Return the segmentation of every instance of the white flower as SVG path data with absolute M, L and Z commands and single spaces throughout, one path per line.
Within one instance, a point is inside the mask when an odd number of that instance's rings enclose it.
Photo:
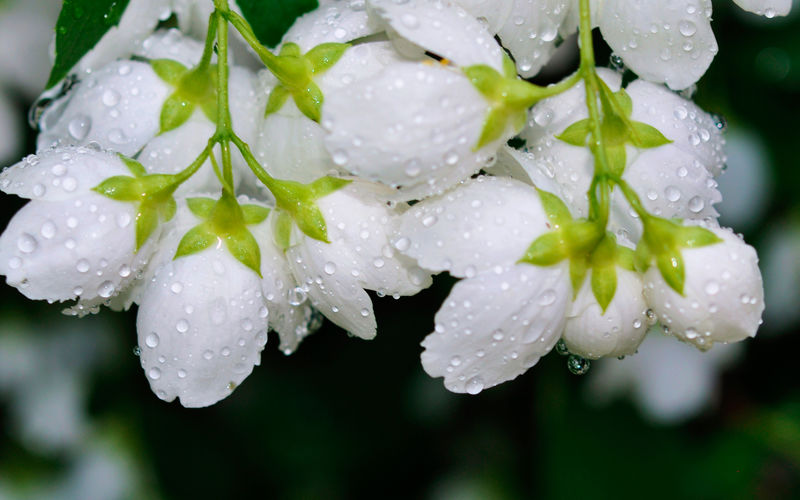
M 604 313 L 592 291 L 590 270 L 568 313 L 563 338 L 570 352 L 592 360 L 604 357 L 616 357 L 634 354 L 647 332 L 648 324 L 646 312 L 648 307 L 642 294 L 642 277 L 637 273 L 617 267 L 617 285 L 615 294 Z
M 790 12 L 792 5 L 792 0 L 733 0 L 738 6 L 747 11 L 770 18 L 777 16 L 785 16 Z
M 519 74 L 526 78 L 533 76 L 546 64 L 556 49 L 559 28 L 564 21 L 569 11 L 569 0 L 542 0 L 533 2 L 525 0 L 454 0 L 460 5 L 479 19 L 485 19 L 491 32 L 497 34 L 505 48 L 513 55 Z
M 357 175 L 398 188 L 397 200 L 417 199 L 443 191 L 474 173 L 489 162 L 499 147 L 516 132 L 510 123 L 501 131 L 499 137 L 477 149 L 491 104 L 473 85 L 461 70 L 426 61 L 394 63 L 373 77 L 366 78 L 326 95 L 321 124 L 330 132 L 325 142 L 335 164 Z M 401 4 L 374 0 L 369 4 L 391 33 L 396 33 L 395 43 L 406 42 L 414 49 L 403 51 L 410 56 L 428 50 L 460 66 L 485 64 L 502 73 L 502 51 L 485 28 L 474 18 L 458 7 L 449 3 L 415 1 Z
M 645 208 L 652 214 L 667 218 L 703 219 L 719 216 L 713 205 L 722 199 L 713 176 L 718 174 L 724 165 L 723 138 L 714 118 L 688 100 L 682 98 L 662 87 L 642 80 L 636 80 L 625 89 L 634 104 L 630 120 L 653 126 L 673 142 L 655 148 L 639 149 L 630 145 L 626 146 L 627 164 L 622 177 L 638 193 Z M 581 82 L 567 92 L 538 104 L 531 111 L 531 120 L 523 135 L 526 139 L 529 155 L 514 155 L 531 179 L 547 177 L 558 183 L 560 195 L 576 217 L 587 217 L 589 207 L 587 195 L 594 171 L 594 160 L 589 148 L 570 145 L 555 138 L 569 126 L 587 117 L 584 86 Z M 636 242 L 641 234 L 641 224 L 620 192 L 613 192 L 610 225 L 611 230 Z M 598 73 L 612 90 L 617 90 L 621 81 L 620 75 L 601 68 Z
M 714 403 L 719 390 L 721 372 L 740 356 L 743 347 L 737 344 L 719 346 L 707 353 L 699 352 L 689 346 L 661 334 L 655 327 L 641 345 L 637 354 L 621 360 L 611 359 L 600 360 L 592 364 L 587 391 L 588 398 L 598 402 L 605 402 L 619 395 L 628 393 L 647 418 L 660 424 L 676 424 L 693 417 Z
M 162 400 L 171 401 L 179 396 L 182 406 L 201 407 L 211 405 L 228 396 L 251 372 L 254 365 L 260 364 L 260 353 L 267 341 L 268 313 L 262 293 L 259 276 L 235 259 L 223 244 L 170 262 L 159 269 L 144 291 L 137 319 L 137 325 L 142 366 L 153 390 Z
M 428 375 L 443 378 L 448 390 L 473 394 L 519 376 L 552 349 L 562 332 L 571 294 L 566 263 L 545 267 L 516 263 L 535 239 L 548 230 L 549 225 L 537 192 L 531 187 L 514 180 L 480 176 L 439 197 L 428 199 L 412 207 L 402 218 L 394 245 L 426 268 L 435 271 L 448 270 L 452 276 L 467 278 L 456 284 L 435 318 L 436 330 L 423 341 L 422 364 Z
M 78 297 L 84 300 L 109 298 L 127 285 L 144 265 L 155 244 L 151 237 L 137 253 L 134 225 L 137 210 L 134 204 L 114 201 L 90 190 L 108 177 L 131 174 L 123 162 L 115 154 L 80 148 L 65 148 L 49 151 L 37 156 L 31 156 L 0 174 L 0 190 L 32 200 L 15 215 L 0 238 L 0 274 L 6 275 L 8 283 L 16 287 L 29 298 L 60 302 Z
M 696 248 L 686 248 L 682 250 L 685 278 L 683 294 L 679 294 L 666 283 L 657 266 L 651 267 L 644 276 L 644 294 L 648 304 L 657 315 L 661 324 L 679 339 L 693 344 L 701 350 L 710 349 L 715 342 L 726 343 L 739 341 L 756 334 L 764 308 L 764 294 L 761 275 L 755 250 L 729 229 L 709 227 L 709 231 L 713 232 L 722 242 Z
M 326 175 L 341 173 L 342 169 L 336 163 L 324 145 L 325 131 L 322 126 L 305 116 L 291 98 L 278 110 L 259 120 L 258 136 L 253 145 L 253 153 L 274 177 L 308 183 Z M 329 69 L 315 77 L 314 81 L 326 98 L 330 93 L 376 74 L 387 65 L 401 61 L 389 42 L 370 42 L 356 45 L 347 49 L 339 60 Z M 266 98 L 275 86 L 276 80 L 269 71 L 265 70 L 260 73 L 260 95 Z M 266 99 L 257 104 L 258 114 L 263 115 L 266 105 Z M 314 38 L 321 43 L 329 41 Z
M 346 187 L 319 199 L 317 203 L 326 221 L 329 244 L 302 235 L 299 242 L 285 251 L 293 275 L 306 291 L 314 307 L 334 323 L 356 336 L 367 339 L 373 338 L 376 333 L 376 322 L 371 301 L 364 289 L 374 290 L 382 294 L 403 296 L 415 294 L 430 284 L 430 276 L 392 248 L 389 241 L 399 211 L 388 207 L 385 201 L 388 188 L 361 181 L 355 181 Z
M 368 17 L 364 1 L 334 0 L 324 0 L 319 2 L 319 7 L 297 18 L 292 26 L 284 35 L 282 43 L 292 42 L 298 45 L 303 53 L 323 43 L 345 43 L 377 33 L 383 29 Z

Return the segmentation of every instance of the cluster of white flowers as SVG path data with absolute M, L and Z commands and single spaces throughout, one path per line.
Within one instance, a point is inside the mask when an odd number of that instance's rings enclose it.
M 452 391 L 474 393 L 521 375 L 560 341 L 574 373 L 584 371 L 589 359 L 633 354 L 653 322 L 702 350 L 755 335 L 765 305 L 755 251 L 728 229 L 718 227 L 713 204 L 721 200 L 714 178 L 725 166 L 719 121 L 673 90 L 691 86 L 704 72 L 717 50 L 710 24 L 710 0 L 641 3 L 627 0 L 322 0 L 317 9 L 298 18 L 274 53 L 259 45 L 244 18 L 224 2 L 132 0 L 120 23 L 75 67 L 75 82 L 50 101 L 39 118 L 38 152 L 0 173 L 0 190 L 31 200 L 14 217 L 0 239 L 0 272 L 29 299 L 77 302 L 66 311 L 82 316 L 103 305 L 124 310 L 137 303 L 140 362 L 157 396 L 189 406 L 208 406 L 227 396 L 257 365 L 271 328 L 287 354 L 320 325 L 319 313 L 355 336 L 369 340 L 377 331 L 369 290 L 394 297 L 413 295 L 431 283 L 431 274 L 445 271 L 460 279 L 436 315 L 434 331 L 423 342 L 422 366 Z M 520 79 L 538 73 L 562 38 L 583 27 L 580 71 L 557 86 L 539 87 Z M 595 68 L 587 31 L 594 24 L 629 68 L 641 77 L 623 88 L 620 72 Z M 230 42 L 246 45 L 267 67 L 259 72 L 233 63 L 227 32 L 228 22 L 242 35 Z M 738 4 L 769 17 L 787 13 L 790 1 L 747 1 Z M 159 22 L 173 15 L 180 29 L 155 30 Z

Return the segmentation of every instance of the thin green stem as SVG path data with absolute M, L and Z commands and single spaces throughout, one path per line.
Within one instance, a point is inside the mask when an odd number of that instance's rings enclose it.
M 229 84 L 228 45 L 228 24 L 224 13 L 229 11 L 226 0 L 215 0 L 216 9 L 214 14 L 218 25 L 217 30 L 218 61 L 217 68 L 218 75 L 217 82 L 217 128 L 214 140 L 220 144 L 222 165 L 222 176 L 224 180 L 224 188 L 232 191 L 233 181 L 233 171 L 230 147 L 230 138 L 233 133 L 229 105 Z
M 626 199 L 633 209 L 642 220 L 643 221 L 651 216 L 649 213 L 644 207 L 639 196 L 631 186 L 627 182 L 622 179 L 614 177 L 612 180 L 617 187 L 619 187 Z
M 224 13 L 226 18 L 241 35 L 256 53 L 262 61 L 268 68 L 272 69 L 276 65 L 277 57 L 261 44 L 247 21 L 241 16 L 235 12 L 229 10 Z
M 231 134 L 231 140 L 240 152 L 253 173 L 271 192 L 276 185 L 276 179 L 271 176 L 259 163 L 253 154 L 248 144 L 245 142 L 235 134 Z
M 184 182 L 196 173 L 210 155 L 215 142 L 213 138 L 209 140 L 207 145 L 197 158 L 187 167 L 183 170 L 175 175 L 175 184 L 176 186 Z
M 195 71 L 205 71 L 209 66 L 213 53 L 214 42 L 216 41 L 216 35 L 218 24 L 218 20 L 215 12 L 212 12 L 209 18 L 208 30 L 203 53 L 201 59 L 196 68 Z

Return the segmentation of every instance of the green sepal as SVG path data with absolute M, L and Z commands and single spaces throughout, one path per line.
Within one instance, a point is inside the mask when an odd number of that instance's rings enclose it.
M 641 239 L 637 245 L 633 254 L 633 264 L 636 271 L 641 274 L 645 273 L 649 267 L 652 260 L 652 254 L 643 238 Z
M 307 235 L 312 238 L 326 243 L 330 243 L 327 236 L 327 228 L 325 219 L 321 212 L 316 204 L 303 204 L 295 212 L 294 220 L 300 229 Z
M 150 61 L 150 65 L 157 76 L 167 83 L 173 86 L 177 86 L 188 70 L 185 66 L 178 62 L 170 59 L 156 59 Z
M 591 121 L 588 119 L 584 119 L 574 123 L 568 127 L 560 134 L 556 136 L 556 138 L 571 145 L 582 147 L 587 145 L 589 136 L 591 133 Z
M 621 89 L 613 95 L 622 111 L 623 109 L 624 116 L 628 117 L 632 114 L 633 108 L 633 104 L 632 100 L 630 96 L 625 89 Z
M 206 249 L 214 243 L 218 241 L 218 237 L 212 229 L 210 224 L 206 222 L 198 225 L 191 229 L 184 235 L 179 244 L 174 259 L 194 254 Z
M 682 255 L 678 249 L 672 252 L 665 252 L 661 253 L 656 256 L 656 264 L 663 278 L 672 289 L 682 296 L 684 295 L 685 270 Z
M 136 251 L 138 251 L 152 234 L 158 226 L 158 211 L 152 207 L 148 206 L 141 206 L 136 217 Z
M 243 264 L 252 270 L 261 278 L 263 277 L 260 270 L 261 260 L 260 248 L 255 238 L 250 231 L 245 228 L 240 228 L 239 230 L 229 233 L 225 239 L 226 246 L 232 255 Z
M 177 203 L 173 196 L 169 196 L 166 200 L 158 204 L 159 215 L 164 222 L 170 221 L 175 215 L 177 211 Z
M 561 231 L 551 231 L 540 236 L 530 245 L 525 254 L 520 261 L 540 266 L 549 266 L 562 261 L 568 256 L 568 250 L 562 236 Z
M 210 198 L 200 197 L 186 198 L 187 205 L 190 211 L 199 218 L 205 219 L 209 218 L 213 209 L 217 202 L 217 201 Z
M 558 228 L 572 221 L 572 217 L 568 208 L 564 202 L 557 196 L 549 192 L 536 188 L 544 211 L 553 227 L 554 228 Z
M 504 76 L 508 79 L 513 79 L 518 76 L 515 63 L 508 54 L 505 50 L 503 53 L 503 59 L 502 63 L 503 67 L 503 72 Z
M 144 166 L 139 162 L 120 153 L 118 153 L 118 157 L 120 158 L 131 173 L 136 177 L 142 177 L 147 175 L 147 172 Z
M 476 151 L 480 149 L 484 146 L 500 138 L 506 129 L 510 115 L 506 109 L 499 107 L 495 107 L 490 110 L 485 121 L 480 138 L 472 150 Z
M 575 299 L 582 286 L 589 268 L 589 263 L 585 257 L 577 257 L 570 259 L 569 274 L 570 272 L 570 279 L 573 291 L 573 300 Z
M 324 98 L 323 94 L 317 85 L 310 80 L 304 90 L 294 93 L 294 101 L 298 109 L 307 117 L 318 124 L 321 119 L 321 111 Z
M 178 127 L 187 121 L 194 111 L 196 104 L 186 99 L 177 92 L 169 96 L 165 101 L 162 107 L 160 117 L 160 133 L 165 133 Z
M 611 174 L 617 177 L 621 177 L 624 172 L 627 162 L 627 155 L 625 145 L 606 146 L 606 156 Z
M 288 249 L 291 245 L 291 235 L 293 220 L 290 214 L 283 210 L 279 210 L 275 223 L 274 233 L 276 245 L 282 250 Z
M 630 142 L 635 146 L 639 148 L 654 148 L 674 142 L 668 139 L 656 128 L 642 122 L 632 121 L 630 124 Z
M 115 176 L 106 179 L 92 189 L 94 191 L 102 195 L 117 201 L 131 202 L 140 200 L 142 196 L 141 186 L 136 178 L 127 176 Z
M 213 123 L 217 122 L 218 110 L 218 104 L 216 98 L 210 99 L 201 102 L 200 107 L 204 115 Z
M 270 212 L 270 209 L 259 205 L 241 205 L 245 225 L 259 224 L 266 220 Z
M 279 84 L 274 87 L 270 93 L 265 112 L 265 117 L 278 111 L 281 109 L 291 95 L 291 91 L 286 87 L 281 84 Z
M 309 184 L 313 199 L 318 199 L 341 189 L 352 183 L 352 179 L 346 179 L 335 177 L 326 176 L 318 179 Z
M 304 57 L 310 63 L 312 72 L 316 74 L 327 70 L 337 63 L 351 45 L 344 43 L 324 43 L 314 47 L 307 52 Z
M 287 42 L 280 48 L 279 56 L 301 57 L 302 51 L 299 45 L 293 42 Z
M 687 248 L 696 248 L 722 242 L 722 240 L 711 231 L 702 227 L 696 226 L 682 226 L 678 232 L 677 239 L 680 246 Z
M 585 254 L 593 251 L 604 238 L 604 229 L 594 221 L 578 220 L 564 225 L 561 231 L 569 253 L 572 256 Z
M 475 88 L 483 95 L 487 97 L 491 96 L 493 97 L 499 95 L 502 91 L 502 83 L 503 77 L 494 69 L 487 65 L 475 65 L 467 67 L 461 69 Z
M 596 266 L 592 268 L 591 283 L 592 291 L 604 314 L 608 306 L 613 299 L 616 291 L 617 283 L 616 266 L 612 264 L 610 265 Z
M 635 263 L 635 253 L 632 249 L 622 246 L 617 245 L 616 261 L 616 265 L 621 268 L 632 272 L 636 272 L 637 270 Z

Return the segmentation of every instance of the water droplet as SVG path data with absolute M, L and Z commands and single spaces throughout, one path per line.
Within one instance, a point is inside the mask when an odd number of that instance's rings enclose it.
M 407 250 L 410 246 L 410 242 L 409 238 L 403 237 L 402 237 L 394 242 L 394 246 L 398 251 L 403 252 Z
M 705 204 L 702 198 L 698 196 L 694 196 L 689 200 L 688 207 L 690 211 L 694 213 L 698 213 L 702 211 L 705 206 Z
M 450 365 L 454 367 L 457 367 L 461 365 L 462 361 L 462 359 L 458 356 L 453 356 L 450 360 Z
M 176 281 L 171 284 L 170 287 L 171 292 L 177 294 L 181 293 L 183 289 L 183 284 L 180 282 Z
M 715 295 L 720 291 L 720 287 L 718 283 L 717 282 L 712 280 L 705 284 L 705 292 L 709 295 Z
M 559 339 L 559 340 L 556 344 L 555 349 L 558 355 L 565 356 L 569 355 L 569 351 L 563 339 Z
M 161 376 L 161 371 L 157 368 L 154 367 L 149 370 L 148 373 L 149 378 L 153 380 L 158 380 Z
M 694 35 L 697 30 L 696 25 L 692 21 L 688 20 L 682 20 L 679 24 L 679 30 L 682 35 L 686 37 L 690 37 Z
M 186 370 L 182 369 L 178 369 L 177 374 L 178 378 L 182 378 L 180 379 L 186 378 L 187 374 Z
M 665 195 L 668 201 L 673 202 L 677 202 L 681 197 L 681 191 L 676 187 L 671 185 L 665 188 Z
M 213 358 L 214 354 L 211 350 L 205 350 L 202 355 L 202 357 L 206 360 L 210 360 Z
M 335 263 L 331 262 L 327 262 L 324 266 L 323 270 L 326 274 L 331 275 L 335 274 L 337 268 Z
M 69 134 L 75 141 L 82 141 L 87 137 L 91 128 L 91 120 L 88 116 L 82 115 L 78 115 L 69 122 L 67 128 Z
M 146 336 L 145 342 L 146 346 L 150 348 L 154 348 L 158 346 L 160 340 L 158 335 L 154 332 L 153 332 Z
M 38 245 L 36 239 L 31 235 L 27 233 L 22 233 L 19 238 L 17 242 L 17 246 L 19 250 L 23 253 L 32 253 L 37 249 Z
M 85 259 L 81 259 L 76 263 L 76 267 L 77 271 L 81 273 L 85 273 L 89 271 L 90 267 L 90 266 L 89 262 Z
M 429 215 L 424 218 L 423 218 L 422 222 L 423 226 L 428 227 L 430 227 L 436 223 L 438 219 L 435 215 Z
M 189 324 L 187 320 L 185 319 L 181 319 L 177 321 L 176 326 L 176 330 L 180 333 L 185 333 L 187 332 L 189 328 Z
M 497 329 L 493 334 L 492 337 L 495 341 L 501 341 L 504 339 L 504 335 L 502 331 L 502 330 Z
M 577 375 L 583 375 L 588 372 L 590 366 L 590 362 L 586 359 L 582 357 L 575 355 L 570 355 L 567 360 L 567 365 L 568 369 L 572 374 Z
M 466 384 L 465 389 L 468 394 L 475 395 L 481 392 L 484 388 L 485 384 L 483 380 L 480 376 L 476 376 L 469 379 Z
M 110 107 L 116 106 L 120 100 L 120 94 L 115 90 L 111 89 L 107 89 L 102 96 L 102 101 L 105 106 Z
M 141 348 L 138 346 L 134 346 L 132 350 L 133 354 L 138 357 L 139 356 L 141 355 Z
M 115 287 L 113 283 L 109 281 L 103 281 L 98 288 L 97 292 L 99 297 L 106 298 L 110 298 L 113 294 L 115 290 Z
M 299 306 L 305 302 L 307 298 L 307 293 L 303 288 L 299 287 L 295 287 L 288 291 L 288 301 L 290 305 L 295 306 Z
M 52 221 L 48 221 L 44 222 L 40 230 L 40 234 L 46 239 L 52 239 L 55 235 L 57 231 L 56 225 Z

